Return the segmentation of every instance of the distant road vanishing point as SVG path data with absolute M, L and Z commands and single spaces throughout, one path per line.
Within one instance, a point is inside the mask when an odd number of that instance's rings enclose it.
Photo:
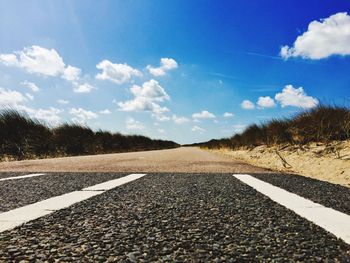
M 256 167 L 193 147 L 185 147 L 167 150 L 32 160 L 0 163 L 0 262 L 17 262 L 54 261 L 69 262 L 79 261 L 88 262 L 200 262 L 319 261 L 350 262 L 350 190 L 344 187 L 296 175 L 282 174 Z
M 182 147 L 174 149 L 153 151 L 135 152 L 97 155 L 56 158 L 7 162 L 0 163 L 0 171 L 8 171 L 41 172 L 45 171 L 56 172 L 171 172 L 214 173 L 243 173 L 266 172 L 266 170 L 239 162 L 227 157 L 212 154 L 195 147 Z

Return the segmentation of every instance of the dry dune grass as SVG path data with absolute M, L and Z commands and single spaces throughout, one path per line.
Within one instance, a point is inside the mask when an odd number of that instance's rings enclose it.
M 322 105 L 308 111 L 304 111 L 293 117 L 288 119 L 276 119 L 263 123 L 250 125 L 240 134 L 236 134 L 229 138 L 225 138 L 217 140 L 213 140 L 195 145 L 203 146 L 211 149 L 226 148 L 237 149 L 241 147 L 246 147 L 251 148 L 262 145 L 272 146 L 281 144 L 302 145 L 313 142 L 319 142 L 328 143 L 334 141 L 340 141 L 350 139 L 350 109 L 346 107 L 330 106 Z
M 313 109 L 299 113 L 298 115 L 288 119 L 275 119 L 259 125 L 254 124 L 248 127 L 243 133 L 234 135 L 230 138 L 226 138 L 218 140 L 212 140 L 198 145 L 204 148 L 228 155 L 251 164 L 275 170 L 287 172 L 293 172 L 350 187 L 350 109 L 346 107 L 330 106 L 322 105 Z
M 162 149 L 178 147 L 179 145 L 171 141 L 158 140 L 154 140 L 144 136 L 136 135 L 123 135 L 119 133 L 112 133 L 105 131 L 94 131 L 83 125 L 72 123 L 66 123 L 54 128 L 50 127 L 44 123 L 31 118 L 20 112 L 10 109 L 0 110 L 0 160 L 16 160 L 51 157 L 96 154 Z

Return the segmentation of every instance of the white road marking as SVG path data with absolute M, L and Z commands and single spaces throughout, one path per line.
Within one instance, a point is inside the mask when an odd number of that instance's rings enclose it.
M 31 174 L 19 176 L 9 177 L 5 178 L 1 178 L 0 181 L 13 180 L 25 178 L 29 178 L 39 176 L 44 175 L 44 173 L 37 173 L 35 174 Z
M 105 182 L 89 187 L 82 189 L 84 191 L 104 191 L 109 190 L 118 186 L 122 184 L 124 184 L 137 179 L 145 175 L 146 174 L 131 174 L 129 175 L 118 179 L 112 180 Z
M 258 179 L 248 174 L 235 174 L 234 177 L 265 195 L 274 201 L 282 205 L 291 210 L 300 216 L 310 221 L 326 230 L 347 243 L 350 244 L 350 216 L 346 214 L 330 208 L 324 207 L 323 205 L 316 203 L 290 192 Z
M 0 233 L 4 231 L 9 230 L 16 227 L 21 225 L 27 222 L 41 217 L 49 214 L 55 211 L 66 208 L 74 204 L 82 201 L 94 196 L 99 195 L 111 189 L 124 184 L 140 178 L 146 175 L 144 174 L 131 174 L 121 178 L 108 181 L 104 183 L 98 184 L 94 186 L 85 188 L 81 190 L 68 193 L 58 196 L 54 197 L 32 204 L 9 211 L 0 214 Z

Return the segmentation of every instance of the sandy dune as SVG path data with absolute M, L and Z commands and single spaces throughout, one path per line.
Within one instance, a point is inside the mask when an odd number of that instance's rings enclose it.
M 253 165 L 283 172 L 291 172 L 345 186 L 350 187 L 350 141 L 346 141 L 344 142 L 338 142 L 330 144 L 325 144 L 315 143 L 301 147 L 297 146 L 284 146 L 272 147 L 260 146 L 250 150 L 244 149 L 235 151 L 224 149 L 211 151 L 222 155 L 229 156 L 235 160 L 239 160 Z

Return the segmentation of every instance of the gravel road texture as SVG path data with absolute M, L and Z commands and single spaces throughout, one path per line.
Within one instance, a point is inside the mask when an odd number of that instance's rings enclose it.
M 350 215 L 350 188 L 335 184 L 319 180 L 298 175 L 288 174 L 251 174 L 257 178 L 265 181 L 276 186 L 311 200 L 315 202 L 342 212 Z
M 154 151 L 125 153 L 98 155 L 45 159 L 5 162 L 0 162 L 0 171 L 37 172 L 127 172 L 134 173 L 165 172 L 214 173 L 239 173 L 266 172 L 267 170 L 260 168 L 234 160 L 230 157 L 226 156 L 222 156 L 205 151 L 195 147 L 183 147 L 174 149 Z
M 227 174 L 151 174 L 142 178 L 49 215 L 12 230 L 0 233 L 0 261 L 9 262 L 23 259 L 40 262 L 45 261 L 108 262 L 257 262 L 262 261 L 289 262 L 302 261 L 329 262 L 350 260 L 350 247 L 319 227 L 300 217 Z
M 86 187 L 124 176 L 126 174 L 102 173 L 51 173 L 31 178 L 27 178 L 12 180 L 0 181 L 0 213 L 50 198 L 56 196 L 82 189 Z

